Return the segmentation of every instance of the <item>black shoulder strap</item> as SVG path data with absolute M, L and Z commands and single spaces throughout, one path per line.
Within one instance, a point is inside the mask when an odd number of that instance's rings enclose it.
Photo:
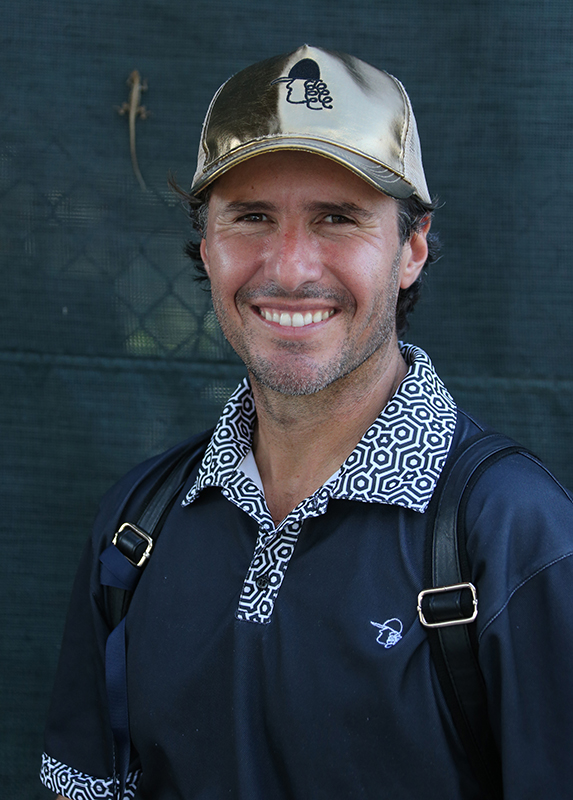
M 486 469 L 500 459 L 511 454 L 528 451 L 509 438 L 494 432 L 485 432 L 477 435 L 461 445 L 447 461 L 432 502 L 434 514 L 426 560 L 426 586 L 433 587 L 420 593 L 418 600 L 418 610 L 421 622 L 427 629 L 436 670 L 454 722 L 471 764 L 488 798 L 503 798 L 500 757 L 489 725 L 485 684 L 477 658 L 477 640 L 474 623 L 478 612 L 477 588 L 471 583 L 471 573 L 467 555 L 464 512 L 471 489 Z
M 115 628 L 127 613 L 133 592 L 162 529 L 163 523 L 170 508 L 192 470 L 202 457 L 213 432 L 213 428 L 194 437 L 189 446 L 168 470 L 162 474 L 150 495 L 150 499 L 135 523 L 125 521 L 115 534 L 112 545 L 99 557 L 102 562 L 101 581 L 105 588 L 105 603 L 110 629 Z M 121 578 L 117 580 L 105 580 L 111 569 L 117 576 L 121 571 Z
M 124 798 L 130 761 L 131 747 L 127 687 L 125 617 L 133 594 L 159 535 L 168 512 L 193 468 L 203 455 L 213 432 L 210 430 L 194 438 L 183 454 L 170 468 L 159 477 L 148 502 L 135 523 L 125 522 L 116 533 L 111 544 L 100 555 L 100 582 L 104 588 L 105 604 L 111 632 L 107 639 L 105 657 L 105 674 L 109 713 L 113 736 L 114 754 L 114 777 L 113 786 L 114 798 Z

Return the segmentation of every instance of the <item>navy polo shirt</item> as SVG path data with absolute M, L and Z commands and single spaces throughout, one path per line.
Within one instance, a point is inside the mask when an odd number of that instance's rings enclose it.
M 431 660 L 427 638 L 416 614 L 416 596 L 423 586 L 424 514 L 449 449 L 478 430 L 476 423 L 457 410 L 421 350 L 407 348 L 410 370 L 400 389 L 333 480 L 299 506 L 275 529 L 256 481 L 240 468 L 249 449 L 255 410 L 246 384 L 231 398 L 200 467 L 173 508 L 133 598 L 127 618 L 129 707 L 133 752 L 128 795 L 144 799 L 329 800 L 333 798 L 440 798 L 472 800 L 481 796 L 454 729 Z M 506 798 L 567 797 L 573 733 L 571 681 L 565 680 L 573 649 L 573 624 L 569 621 L 568 592 L 573 580 L 573 508 L 569 496 L 537 462 L 519 454 L 497 463 L 479 479 L 467 508 L 468 547 L 479 598 L 480 661 L 487 685 L 492 725 L 503 757 Z M 120 523 L 128 518 L 137 497 L 123 498 L 136 482 L 143 495 L 162 463 L 178 454 L 178 449 L 134 471 L 106 496 L 76 581 L 46 735 L 43 781 L 69 798 L 111 798 L 112 750 L 102 668 L 106 629 L 97 560 Z

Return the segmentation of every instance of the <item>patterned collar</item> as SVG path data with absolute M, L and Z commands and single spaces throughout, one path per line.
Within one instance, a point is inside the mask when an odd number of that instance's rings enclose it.
M 427 508 L 451 445 L 457 416 L 455 403 L 435 371 L 427 354 L 417 346 L 403 345 L 401 349 L 409 370 L 396 393 L 359 442 L 334 479 L 300 504 L 286 519 L 299 518 L 324 513 L 329 498 L 396 504 L 422 513 Z M 219 485 L 227 498 L 242 508 L 259 522 L 268 525 L 270 517 L 260 489 L 238 468 L 250 450 L 256 411 L 249 384 L 246 378 L 231 397 L 225 407 L 202 462 L 196 481 L 182 505 L 191 504 L 204 488 Z

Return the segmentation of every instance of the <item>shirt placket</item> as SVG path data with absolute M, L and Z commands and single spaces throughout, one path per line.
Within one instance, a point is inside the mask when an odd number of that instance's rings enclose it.
M 259 526 L 257 541 L 251 563 L 243 585 L 236 613 L 236 619 L 263 624 L 270 622 L 275 603 L 302 526 L 301 518 L 291 520 L 287 519 L 277 529 L 269 522 L 262 522 Z

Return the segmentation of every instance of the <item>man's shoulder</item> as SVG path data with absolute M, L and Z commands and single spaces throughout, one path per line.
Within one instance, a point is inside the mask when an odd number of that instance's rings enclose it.
M 480 632 L 507 607 L 511 597 L 535 577 L 541 575 L 545 581 L 555 580 L 558 573 L 549 568 L 570 559 L 573 554 L 573 498 L 545 465 L 534 454 L 524 448 L 518 452 L 511 452 L 495 461 L 482 471 L 465 496 L 465 502 L 461 503 L 468 555 L 472 570 L 472 579 L 480 588 Z M 458 449 L 481 432 L 491 431 L 461 410 L 452 448 Z
M 550 496 L 560 498 L 567 507 L 573 503 L 571 495 L 536 454 L 524 447 L 518 442 L 514 442 L 521 447 L 521 452 L 510 454 L 500 459 L 483 472 L 476 484 L 474 492 L 484 503 L 484 497 L 510 507 L 530 508 L 531 503 L 546 502 Z M 476 419 L 465 411 L 458 409 L 457 422 L 450 453 L 454 453 L 480 433 L 496 432 Z
M 195 454 L 198 464 L 213 434 L 213 429 L 208 429 L 197 434 L 156 455 L 149 458 L 135 466 L 119 479 L 105 494 L 100 503 L 94 527 L 94 537 L 101 539 L 111 538 L 121 517 L 130 517 L 130 521 L 134 521 L 175 467 Z

